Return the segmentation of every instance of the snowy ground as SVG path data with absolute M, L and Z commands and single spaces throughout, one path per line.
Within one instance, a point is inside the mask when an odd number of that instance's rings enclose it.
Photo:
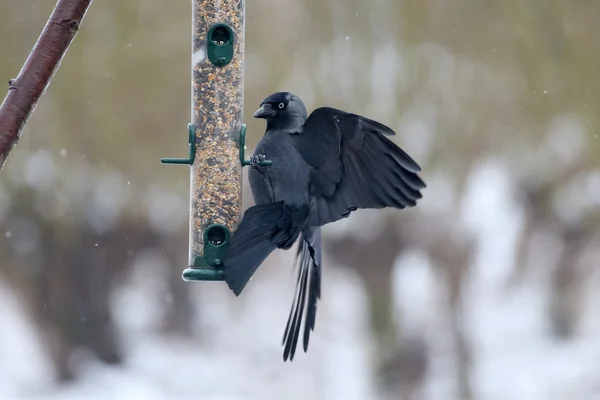
M 291 254 L 277 254 L 260 271 L 242 297 L 235 299 L 223 285 L 210 283 L 196 284 L 195 303 L 200 305 L 197 332 L 203 338 L 197 346 L 185 339 L 162 336 L 154 330 L 163 299 L 155 298 L 157 282 L 151 281 L 153 274 L 134 274 L 137 278 L 114 298 L 114 307 L 128 352 L 126 364 L 118 368 L 105 367 L 91 359 L 83 363 L 81 379 L 74 384 L 56 388 L 50 381 L 48 361 L 42 357 L 34 335 L 13 295 L 0 285 L 0 399 L 60 400 L 91 399 L 139 400 L 186 399 L 319 399 L 362 400 L 375 398 L 375 387 L 369 371 L 370 337 L 366 330 L 365 297 L 358 280 L 333 268 L 325 271 L 324 296 L 319 311 L 316 329 L 308 355 L 300 352 L 293 363 L 282 364 L 280 342 L 291 301 L 294 278 L 288 268 L 277 268 L 277 264 L 291 264 Z M 511 266 L 519 221 L 508 195 L 507 176 L 498 165 L 490 164 L 473 176 L 470 193 L 464 201 L 465 223 L 480 236 L 480 249 L 468 286 L 465 302 L 467 331 L 473 347 L 474 367 L 473 384 L 477 400 L 576 400 L 600 399 L 600 314 L 593 308 L 600 300 L 600 276 L 591 276 L 584 289 L 590 296 L 577 337 L 571 342 L 558 342 L 549 337 L 544 314 L 546 294 L 538 276 L 532 276 L 512 292 L 507 292 L 504 285 Z M 448 348 L 445 344 L 446 323 L 436 297 L 439 289 L 425 257 L 410 253 L 398 261 L 403 264 L 394 278 L 403 312 L 415 324 L 426 326 L 431 337 L 436 337 L 425 393 L 427 400 L 456 399 Z

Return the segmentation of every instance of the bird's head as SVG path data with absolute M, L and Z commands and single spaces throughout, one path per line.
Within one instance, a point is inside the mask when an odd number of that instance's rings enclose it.
M 301 128 L 308 116 L 306 109 L 302 101 L 294 94 L 287 92 L 278 92 L 269 96 L 263 100 L 258 110 L 254 113 L 253 117 L 267 119 L 267 128 L 277 128 L 286 130 L 291 129 L 296 129 Z

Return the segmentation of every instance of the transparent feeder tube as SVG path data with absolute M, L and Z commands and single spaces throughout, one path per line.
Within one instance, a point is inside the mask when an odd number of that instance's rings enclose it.
M 203 266 L 206 239 L 214 246 L 220 246 L 237 227 L 241 214 L 242 186 L 242 168 L 239 158 L 239 136 L 242 125 L 243 97 L 244 16 L 245 0 L 193 0 L 192 89 L 192 123 L 195 128 L 195 156 L 190 175 L 190 211 L 189 266 L 194 267 Z M 217 229 L 206 230 L 217 223 Z M 222 225 L 228 230 L 219 229 Z

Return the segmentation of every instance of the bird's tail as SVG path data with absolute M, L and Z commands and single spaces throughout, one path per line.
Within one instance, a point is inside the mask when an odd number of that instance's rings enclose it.
M 302 320 L 304 319 L 303 347 L 306 353 L 309 342 L 310 332 L 314 330 L 316 320 L 317 302 L 321 295 L 321 231 L 320 227 L 306 227 L 302 232 L 302 238 L 298 247 L 297 257 L 299 260 L 299 266 L 296 291 L 293 304 L 288 319 L 283 339 L 284 349 L 284 362 L 288 359 L 293 360 L 299 337 Z M 304 318 L 304 310 L 306 306 L 306 317 Z
M 225 281 L 236 296 L 240 294 L 261 263 L 267 258 L 269 254 L 277 248 L 290 248 L 299 236 L 301 221 L 306 219 L 307 210 L 302 210 L 284 205 L 281 201 L 279 202 L 267 203 L 253 206 L 246 211 L 239 226 L 232 236 L 226 255 L 223 261 L 223 269 Z

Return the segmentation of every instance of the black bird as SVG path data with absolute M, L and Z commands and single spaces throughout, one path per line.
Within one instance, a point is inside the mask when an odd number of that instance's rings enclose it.
M 302 101 L 292 93 L 278 92 L 266 98 L 253 116 L 267 120 L 266 132 L 258 144 L 252 157 L 249 180 L 256 205 L 246 210 L 238 228 L 232 235 L 227 253 L 223 261 L 224 279 L 236 296 L 240 294 L 261 263 L 277 248 L 288 249 L 300 238 L 297 254 L 299 265 L 296 292 L 283 338 L 284 350 L 283 358 L 293 360 L 300 333 L 301 322 L 304 318 L 303 347 L 307 351 L 310 333 L 315 327 L 317 302 L 321 294 L 321 226 L 347 217 L 357 209 L 404 208 L 413 207 L 422 196 L 420 190 L 427 186 L 417 174 L 421 169 L 414 160 L 386 137 L 395 135 L 394 131 L 382 124 L 364 117 L 328 107 L 317 108 L 309 116 Z M 271 160 L 271 165 L 261 166 L 259 162 L 266 159 Z

